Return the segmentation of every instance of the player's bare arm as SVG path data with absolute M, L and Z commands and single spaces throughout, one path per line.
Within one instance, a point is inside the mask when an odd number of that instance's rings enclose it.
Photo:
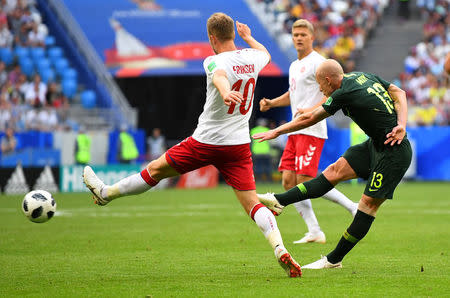
M 269 56 L 269 63 L 271 59 L 271 58 L 270 54 L 264 45 L 263 45 L 257 41 L 252 37 L 250 28 L 245 24 L 236 21 L 236 28 L 239 35 L 251 48 L 259 50 L 266 52 Z
M 260 110 L 261 112 L 265 112 L 272 108 L 276 107 L 280 107 L 289 106 L 290 104 L 290 95 L 288 90 L 287 92 L 286 92 L 280 96 L 273 99 L 263 98 L 259 101 L 260 106 Z
M 213 83 L 214 85 L 218 90 L 224 101 L 225 105 L 229 106 L 233 103 L 235 104 L 239 104 L 243 101 L 243 97 L 242 94 L 237 91 L 232 91 L 232 90 L 225 71 L 220 69 L 215 72 L 213 76 Z
M 297 117 L 301 115 L 302 114 L 314 111 L 317 108 L 321 106 L 326 102 L 327 98 L 327 97 L 324 96 L 321 101 L 320 101 L 315 105 L 309 108 L 303 109 L 297 109 L 297 111 L 294 116 L 295 117 Z
M 393 128 L 391 132 L 386 135 L 386 140 L 383 144 L 390 144 L 392 146 L 396 144 L 400 144 L 405 136 L 406 134 L 407 112 L 407 105 L 406 92 L 400 88 L 393 84 L 391 84 L 388 89 L 389 94 L 394 102 L 394 108 L 397 113 L 397 126 Z
M 326 118 L 330 116 L 321 105 L 313 111 L 308 113 L 303 114 L 289 122 L 284 124 L 280 126 L 275 129 L 265 132 L 256 134 L 252 136 L 255 139 L 259 139 L 259 142 L 276 138 L 280 135 L 295 131 L 309 127 Z

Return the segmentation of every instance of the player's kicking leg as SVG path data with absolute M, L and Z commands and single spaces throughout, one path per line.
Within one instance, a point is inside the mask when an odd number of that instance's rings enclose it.
M 237 197 L 246 211 L 258 226 L 274 250 L 275 255 L 280 265 L 285 271 L 289 277 L 301 277 L 301 270 L 300 266 L 293 258 L 284 246 L 281 235 L 274 216 L 271 211 L 262 204 L 259 203 L 254 190 L 242 191 L 234 189 Z
M 363 239 L 368 232 L 374 220 L 377 211 L 385 199 L 374 199 L 364 194 L 359 204 L 359 209 L 351 224 L 343 234 L 335 249 L 326 256 L 322 256 L 319 260 L 305 266 L 302 268 L 309 269 L 318 269 L 337 268 L 341 268 L 343 259 L 361 239 Z
M 107 185 L 99 179 L 91 167 L 87 166 L 84 168 L 83 175 L 83 180 L 88 189 L 93 193 L 93 198 L 95 203 L 101 206 L 104 206 L 114 199 L 125 196 L 139 194 L 147 191 L 154 186 L 158 184 L 159 181 L 165 178 L 179 175 L 179 173 L 168 164 L 165 157 L 165 153 L 159 158 L 149 163 L 147 167 L 139 173 L 127 177 L 112 185 Z

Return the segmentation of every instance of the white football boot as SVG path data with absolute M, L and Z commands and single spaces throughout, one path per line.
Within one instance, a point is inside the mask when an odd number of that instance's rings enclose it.
M 265 205 L 268 209 L 272 211 L 273 214 L 277 216 L 281 214 L 283 210 L 284 206 L 280 204 L 276 198 L 275 197 L 273 193 L 268 193 L 264 194 L 257 194 L 257 196 L 260 202 Z
M 302 274 L 300 265 L 293 259 L 287 250 L 283 247 L 277 246 L 274 252 L 277 259 L 280 265 L 286 272 L 289 277 L 301 277 Z
M 292 242 L 295 244 L 314 243 L 322 243 L 322 244 L 326 243 L 326 239 L 325 234 L 321 231 L 317 232 L 319 233 L 310 233 L 312 232 L 305 233 L 305 236 L 299 240 Z
M 94 203 L 98 205 L 103 206 L 109 203 L 111 201 L 106 198 L 102 198 L 101 192 L 105 185 L 96 175 L 90 166 L 86 166 L 83 171 L 83 179 L 84 183 L 88 189 L 92 192 L 94 201 Z
M 321 259 L 307 265 L 303 266 L 304 269 L 317 269 L 336 268 L 342 268 L 342 262 L 339 262 L 335 264 L 330 263 L 327 258 L 326 256 L 322 256 Z

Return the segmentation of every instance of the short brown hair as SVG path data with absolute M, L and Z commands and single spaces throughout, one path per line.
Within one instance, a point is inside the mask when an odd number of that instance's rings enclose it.
M 314 28 L 313 26 L 308 20 L 304 19 L 299 19 L 295 21 L 292 26 L 292 29 L 299 27 L 302 28 L 306 28 L 311 32 L 309 33 L 314 34 Z
M 223 13 L 218 12 L 211 15 L 207 21 L 207 27 L 208 35 L 213 35 L 220 41 L 224 41 L 234 39 L 235 35 L 234 27 L 234 23 L 233 19 L 229 16 Z

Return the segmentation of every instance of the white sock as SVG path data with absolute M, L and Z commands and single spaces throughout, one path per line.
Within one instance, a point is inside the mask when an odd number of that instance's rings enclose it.
M 147 191 L 152 187 L 144 181 L 140 173 L 138 173 L 127 177 L 119 181 L 111 186 L 105 186 L 102 190 L 102 195 L 104 198 L 113 199 L 123 196 L 130 195 L 134 195 L 142 193 Z
M 345 195 L 335 188 L 334 188 L 322 196 L 324 198 L 328 200 L 338 204 L 342 206 L 346 209 L 351 213 L 353 214 L 355 207 L 355 205 L 357 209 L 357 205 L 352 201 L 345 196 Z
M 260 207 L 256 212 L 253 217 L 254 220 L 266 238 L 269 242 L 273 249 L 278 246 L 284 247 L 284 246 L 280 232 L 278 228 L 276 220 L 274 216 L 270 210 L 266 207 Z
M 312 207 L 311 201 L 312 200 L 309 199 L 294 203 L 294 205 L 297 210 L 303 218 L 307 226 L 310 233 L 315 234 L 321 231 L 319 224 Z

